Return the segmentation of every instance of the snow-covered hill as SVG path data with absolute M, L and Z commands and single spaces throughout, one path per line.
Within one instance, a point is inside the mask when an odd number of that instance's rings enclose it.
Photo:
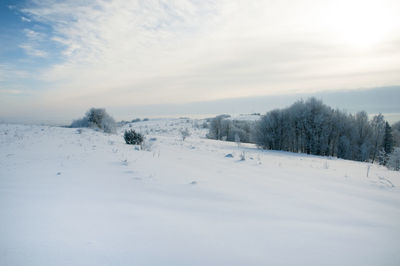
M 138 150 L 124 143 L 123 132 L 129 125 L 120 128 L 118 134 L 110 135 L 88 129 L 79 130 L 67 128 L 0 124 L 0 265 L 400 265 L 400 174 L 377 165 L 292 153 L 259 150 L 252 145 L 231 143 L 206 139 L 202 122 L 188 119 L 161 119 L 130 124 L 132 128 L 147 134 L 147 150 Z M 192 134 L 184 142 L 180 137 L 180 130 L 188 127 Z

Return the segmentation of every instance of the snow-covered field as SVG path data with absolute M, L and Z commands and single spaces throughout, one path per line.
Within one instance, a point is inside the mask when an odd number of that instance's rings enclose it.
M 238 144 L 205 139 L 206 130 L 193 126 L 197 121 L 182 119 L 168 119 L 134 123 L 131 127 L 147 134 L 148 150 L 137 150 L 124 142 L 122 135 L 128 125 L 121 128 L 115 136 L 87 129 L 80 130 L 57 127 L 13 125 L 0 124 L 0 265 L 231 265 L 400 265 L 400 174 L 377 165 L 292 153 L 258 150 L 252 145 Z M 183 142 L 180 137 L 179 130 L 188 127 L 193 134 Z M 239 157 L 244 151 L 245 161 Z

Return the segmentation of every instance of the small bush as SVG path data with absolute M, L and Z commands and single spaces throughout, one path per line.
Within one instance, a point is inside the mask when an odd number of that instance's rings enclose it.
M 135 145 L 139 145 L 143 143 L 144 138 L 142 134 L 136 132 L 136 131 L 132 129 L 124 132 L 124 137 L 126 144 Z

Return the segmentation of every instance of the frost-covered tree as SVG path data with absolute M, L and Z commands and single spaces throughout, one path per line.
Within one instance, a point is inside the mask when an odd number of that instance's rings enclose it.
M 387 121 L 385 125 L 385 130 L 383 144 L 384 149 L 387 154 L 391 153 L 393 149 L 393 140 L 392 131 L 391 127 Z
M 382 114 L 381 114 L 374 116 L 371 122 L 372 135 L 371 140 L 372 138 L 372 162 L 374 162 L 380 150 L 382 149 L 385 132 L 385 122 L 384 118 Z
M 356 113 L 354 120 L 354 125 L 352 134 L 353 144 L 352 142 L 353 150 L 353 157 L 357 160 L 362 161 L 366 161 L 369 159 L 371 151 L 371 139 L 372 131 L 368 119 L 368 114 L 364 111 Z
M 281 149 L 282 137 L 283 134 L 282 129 L 282 112 L 277 109 L 267 113 L 267 114 L 261 117 L 256 126 L 254 139 L 257 145 L 265 149 L 279 150 Z
M 103 108 L 91 108 L 86 114 L 83 118 L 73 121 L 70 127 L 74 128 L 79 127 L 88 127 L 102 130 L 107 133 L 114 133 L 116 129 L 116 123 L 114 119 L 109 115 L 107 113 L 105 109 Z
M 347 136 L 343 135 L 342 135 L 339 140 L 337 150 L 337 157 L 345 159 L 352 159 L 351 146 L 350 140 L 349 140 Z
M 224 119 L 230 116 L 226 115 L 219 115 L 211 120 L 210 123 L 209 129 L 208 138 L 214 139 L 221 140 L 223 136 L 222 128 L 223 126 L 222 124 Z
M 388 122 L 386 122 L 385 125 L 384 135 L 383 142 L 383 149 L 384 155 L 382 163 L 384 165 L 386 165 L 387 162 L 391 153 L 392 153 L 394 145 L 392 133 L 392 130 Z
M 282 110 L 277 109 L 269 112 L 265 115 L 261 117 L 259 122 L 255 125 L 254 139 L 257 144 L 263 148 L 296 152 L 301 152 L 310 154 L 325 155 L 331 155 L 333 150 L 332 145 L 338 143 L 340 136 L 338 135 L 337 128 L 333 122 L 335 112 L 329 107 L 325 105 L 320 101 L 314 98 L 305 101 L 299 101 L 289 107 Z
M 400 148 L 396 147 L 392 153 L 390 154 L 389 159 L 387 163 L 387 167 L 396 171 L 400 171 Z
M 396 147 L 400 147 L 400 121 L 397 122 L 392 125 L 392 130 L 394 146 Z
M 231 141 L 235 141 L 235 135 L 239 136 L 241 142 L 246 142 L 246 143 L 251 141 L 251 134 L 253 122 L 249 121 L 243 121 L 227 119 L 230 117 L 226 115 L 221 115 L 214 118 L 210 121 L 209 133 L 207 135 L 208 138 L 214 139 Z

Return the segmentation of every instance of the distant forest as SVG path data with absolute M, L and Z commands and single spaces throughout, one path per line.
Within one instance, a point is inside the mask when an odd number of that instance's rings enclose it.
M 390 154 L 394 151 L 394 147 L 400 145 L 400 122 L 390 125 L 381 113 L 369 120 L 367 112 L 362 111 L 355 114 L 351 114 L 331 108 L 315 98 L 311 98 L 305 101 L 301 100 L 296 102 L 287 108 L 273 110 L 261 116 L 259 120 L 254 122 L 233 120 L 227 115 L 221 115 L 209 120 L 209 130 L 208 137 L 212 139 L 253 143 L 264 149 L 288 151 L 325 156 L 334 156 L 340 158 L 361 161 L 379 162 L 384 165 L 388 162 Z

